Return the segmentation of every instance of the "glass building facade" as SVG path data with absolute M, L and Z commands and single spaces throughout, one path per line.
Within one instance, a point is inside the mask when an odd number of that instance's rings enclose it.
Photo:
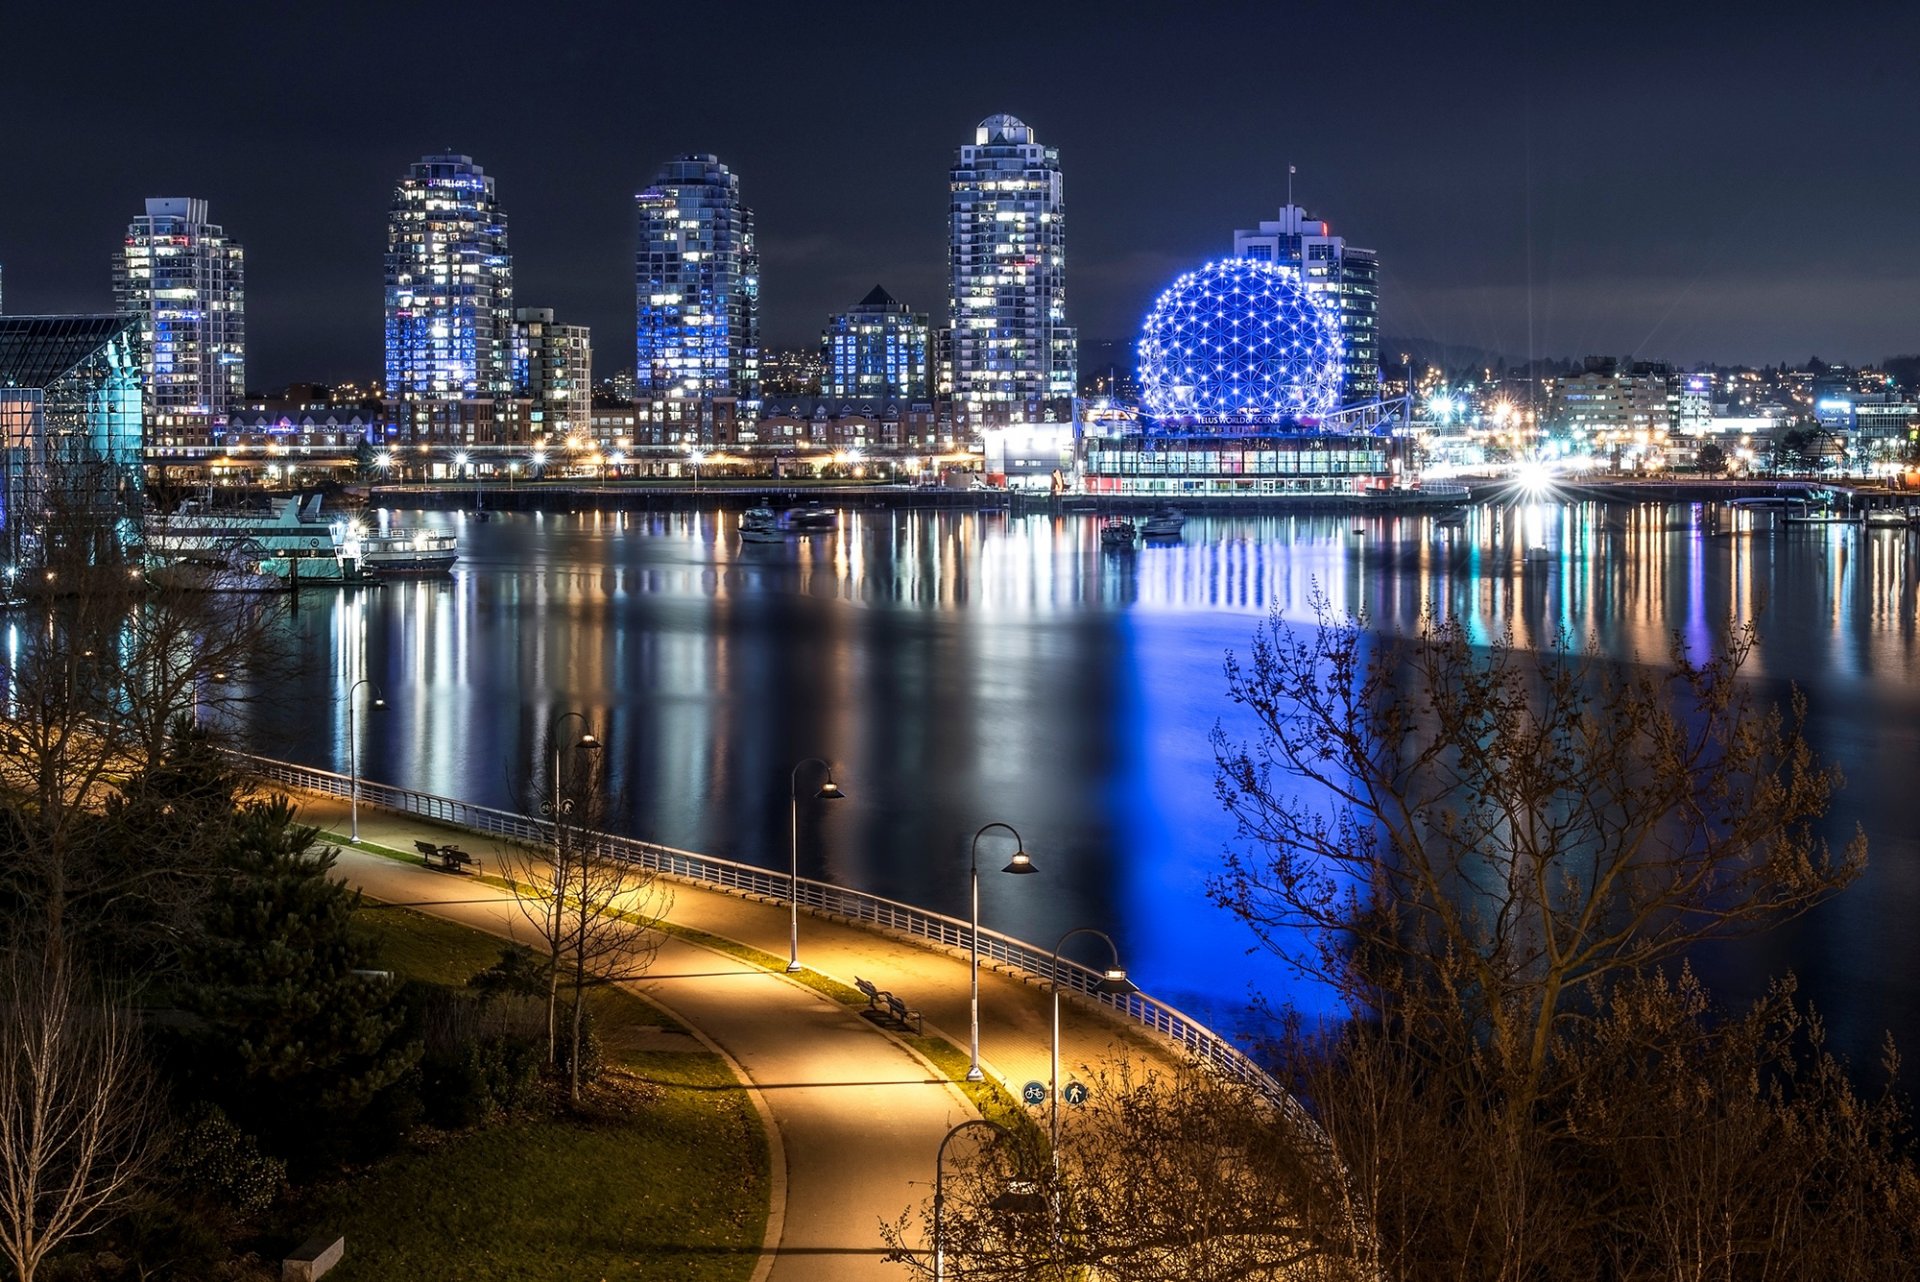
M 1343 366 L 1341 403 L 1349 405 L 1374 401 L 1380 397 L 1380 351 L 1378 297 L 1378 263 L 1376 251 L 1347 245 L 1344 238 L 1331 234 L 1327 221 L 1308 218 L 1303 208 L 1291 203 L 1280 210 L 1278 218 L 1234 233 L 1234 256 L 1289 267 L 1299 272 L 1309 291 L 1323 299 L 1339 316 Z
M 509 356 L 512 279 L 506 218 L 497 205 L 494 179 L 466 155 L 437 155 L 415 162 L 395 188 L 390 208 L 385 269 L 385 375 L 387 400 L 405 405 L 428 401 L 467 400 L 506 395 L 510 390 Z
M 821 394 L 831 398 L 884 398 L 917 401 L 930 398 L 930 332 L 927 316 L 911 312 L 878 285 L 856 307 L 831 317 L 822 340 Z
M 662 428 L 658 443 L 698 443 L 708 438 L 714 400 L 732 400 L 738 417 L 751 421 L 759 392 L 760 368 L 759 309 L 760 271 L 753 212 L 741 200 L 739 178 L 711 154 L 682 156 L 664 165 L 651 185 L 637 194 L 635 395 Z
M 116 309 L 137 317 L 153 444 L 164 446 L 206 446 L 245 397 L 245 310 L 243 249 L 208 219 L 208 202 L 197 198 L 158 198 L 145 200 L 145 213 L 130 224 L 112 271 Z
M 511 361 L 514 396 L 531 401 L 529 431 L 535 436 L 588 438 L 591 431 L 592 374 L 590 327 L 556 323 L 553 309 L 520 309 L 515 310 L 512 329 Z
M 950 265 L 949 308 L 953 395 L 965 402 L 1018 402 L 1074 396 L 1077 386 L 1076 334 L 1066 323 L 1064 215 L 1062 177 L 1057 149 L 1036 144 L 1031 129 L 1015 116 L 1001 114 L 988 117 L 977 126 L 974 144 L 960 147 L 950 174 Z
M 9 568 L 63 562 L 94 566 L 117 562 L 135 540 L 142 474 L 142 384 L 138 319 L 130 315 L 74 315 L 66 316 L 0 316 L 0 554 Z

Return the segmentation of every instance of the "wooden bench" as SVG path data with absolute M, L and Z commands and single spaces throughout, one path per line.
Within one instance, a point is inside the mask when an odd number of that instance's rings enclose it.
M 856 976 L 856 987 L 867 999 L 867 1003 L 869 1011 L 878 1011 L 883 1002 L 890 998 L 891 994 L 879 989 L 869 980 Z
M 424 841 L 417 840 L 413 843 L 422 856 L 424 865 L 443 871 L 462 872 L 471 867 L 477 867 L 477 860 L 460 848 L 451 844 L 438 845 Z
M 922 1013 L 918 1010 L 911 1008 L 900 998 L 890 993 L 884 993 L 888 1014 L 903 1028 L 911 1027 L 916 1033 L 924 1033 Z

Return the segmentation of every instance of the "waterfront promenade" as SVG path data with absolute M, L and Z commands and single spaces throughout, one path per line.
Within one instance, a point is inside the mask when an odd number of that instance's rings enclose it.
M 772 1199 L 766 1245 L 754 1282 L 799 1282 L 899 1278 L 903 1269 L 884 1261 L 878 1227 L 930 1195 L 935 1152 L 948 1128 L 977 1114 L 963 1094 L 900 1037 L 789 976 L 675 935 L 667 938 L 648 977 L 631 986 L 681 1019 L 730 1058 L 756 1097 L 772 1151 Z M 802 913 L 801 958 L 806 969 L 851 985 L 857 976 L 898 994 L 925 1014 L 926 1028 L 966 1052 L 968 1032 L 967 956 Z M 347 803 L 336 797 L 289 791 L 302 816 L 342 848 L 339 871 L 371 898 L 448 918 L 506 938 L 530 939 L 531 933 L 506 891 L 474 877 L 448 874 L 346 845 Z M 990 969 L 983 958 L 980 991 L 982 1065 L 1017 1096 L 1023 1083 L 1049 1077 L 1050 1014 L 1047 987 Z M 672 925 L 758 949 L 784 963 L 789 933 L 786 906 L 673 881 Z M 1061 1078 L 1089 1080 L 1090 1066 L 1116 1055 L 1167 1068 L 1180 1060 L 1179 1048 L 1078 999 L 1063 996 Z M 494 839 L 361 804 L 362 843 L 410 852 L 414 841 L 458 842 L 492 872 L 500 866 Z

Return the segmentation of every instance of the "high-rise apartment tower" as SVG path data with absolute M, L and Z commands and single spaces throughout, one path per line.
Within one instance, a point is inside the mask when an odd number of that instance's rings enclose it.
M 400 405 L 500 397 L 510 393 L 509 347 L 512 306 L 512 272 L 507 240 L 507 219 L 496 203 L 495 180 L 465 155 L 429 155 L 412 165 L 393 191 L 385 263 L 385 368 L 387 400 Z
M 197 198 L 158 198 L 145 200 L 145 213 L 130 224 L 112 272 L 117 311 L 138 317 L 138 343 L 150 424 L 149 443 L 162 446 L 208 445 L 212 435 L 245 400 L 244 251 L 217 225 L 209 223 L 207 201 Z
M 755 416 L 760 377 L 759 299 L 760 275 L 753 211 L 741 201 L 739 179 L 713 155 L 695 154 L 676 158 L 662 167 L 652 184 L 637 194 L 635 398 L 654 407 L 654 422 L 665 427 L 655 444 L 700 443 L 711 439 L 703 425 L 712 423 L 712 402 L 725 398 L 747 422 Z
M 1066 322 L 1063 184 L 1057 149 L 1038 145 L 1029 126 L 1013 115 L 995 114 L 979 123 L 973 144 L 959 147 L 950 175 L 950 272 L 949 307 L 953 395 L 963 403 L 1018 402 L 1075 395 L 1077 379 L 1075 332 Z

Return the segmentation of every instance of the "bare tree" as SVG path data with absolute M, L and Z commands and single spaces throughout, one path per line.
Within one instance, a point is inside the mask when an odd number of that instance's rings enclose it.
M 1366 1008 L 1401 1018 L 1461 1021 L 1512 1074 L 1512 1105 L 1529 1108 L 1557 1035 L 1609 979 L 1671 962 L 1702 942 L 1763 929 L 1804 911 L 1849 883 L 1865 867 L 1862 835 L 1835 858 L 1814 829 L 1841 777 L 1817 760 L 1803 733 L 1805 702 L 1795 693 L 1788 711 L 1760 704 L 1741 674 L 1755 641 L 1752 627 L 1733 627 L 1717 651 L 1698 662 L 1676 635 L 1661 666 L 1634 670 L 1564 636 L 1546 653 L 1528 656 L 1503 635 L 1482 649 L 1458 620 L 1429 618 L 1409 642 L 1371 637 L 1360 619 L 1337 617 L 1319 596 L 1316 626 L 1299 632 L 1276 617 L 1256 640 L 1249 663 L 1228 656 L 1229 695 L 1256 718 L 1250 743 L 1215 730 L 1218 793 L 1245 841 L 1213 888 L 1217 899 L 1250 923 L 1265 945 Z
M 587 992 L 592 988 L 639 979 L 650 967 L 660 947 L 659 924 L 671 909 L 672 892 L 654 873 L 614 852 L 599 836 L 610 808 L 602 756 L 589 742 L 547 752 L 555 772 L 550 778 L 540 807 L 549 812 L 554 844 L 544 848 L 525 844 L 509 845 L 502 856 L 518 907 L 539 938 L 548 969 L 547 1018 L 550 1065 L 557 1062 L 561 1039 L 559 1025 L 561 991 L 568 992 L 567 1069 L 569 1101 L 579 1103 Z
M 1236 1282 L 1243 1279 L 1357 1277 L 1355 1232 L 1361 1225 L 1339 1180 L 1330 1178 L 1320 1140 L 1252 1088 L 1194 1063 L 1171 1073 L 1139 1070 L 1123 1061 L 1095 1073 L 1087 1103 L 1067 1115 L 1057 1153 L 1050 1160 L 1037 1130 L 1008 1142 L 964 1151 L 951 1164 L 939 1227 L 949 1277 L 982 1280 L 1102 1278 L 1120 1282 Z M 929 1277 L 936 1216 L 930 1202 L 881 1230 L 892 1258 Z
M 148 1152 L 153 1110 L 148 1075 L 137 1040 L 133 1014 L 123 1003 L 83 993 L 70 961 L 14 951 L 0 972 L 0 1189 L 0 1251 L 20 1282 L 31 1282 L 51 1253 L 96 1229 L 133 1192 Z

